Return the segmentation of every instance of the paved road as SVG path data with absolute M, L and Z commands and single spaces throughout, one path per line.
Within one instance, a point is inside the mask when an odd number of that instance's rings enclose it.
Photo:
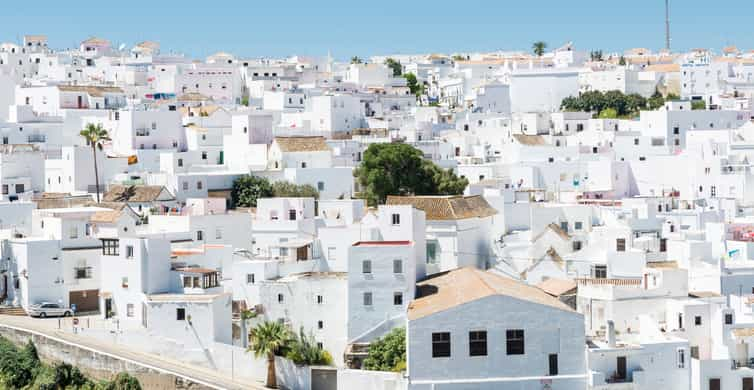
M 139 351 L 119 345 L 108 343 L 89 337 L 64 332 L 57 329 L 58 319 L 38 319 L 26 317 L 0 315 L 0 326 L 9 326 L 29 330 L 104 353 L 176 375 L 182 376 L 205 385 L 220 389 L 236 390 L 249 389 L 267 389 L 260 383 L 254 383 L 233 381 L 225 375 L 219 372 L 203 367 L 188 364 L 175 360 Z

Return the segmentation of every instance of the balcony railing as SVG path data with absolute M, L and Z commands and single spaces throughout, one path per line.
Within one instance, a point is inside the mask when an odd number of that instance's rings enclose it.
M 148 129 L 136 129 L 135 134 L 138 137 L 145 137 L 150 135 L 150 130 Z
M 36 134 L 34 135 L 29 135 L 27 138 L 27 142 L 30 143 L 42 143 L 46 142 L 46 135 Z
M 747 368 L 749 368 L 754 369 L 754 358 L 749 358 L 751 359 L 743 360 L 732 360 L 732 369 Z

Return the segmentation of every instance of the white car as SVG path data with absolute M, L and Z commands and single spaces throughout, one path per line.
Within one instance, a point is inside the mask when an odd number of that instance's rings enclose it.
M 62 316 L 67 317 L 72 315 L 72 310 L 57 303 L 44 302 L 30 306 L 27 312 L 29 316 L 36 317 L 44 318 L 50 316 Z

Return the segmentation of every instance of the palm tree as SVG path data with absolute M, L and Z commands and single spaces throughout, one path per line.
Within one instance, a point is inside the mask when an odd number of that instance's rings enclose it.
M 543 41 L 538 41 L 534 43 L 532 47 L 534 54 L 538 56 L 538 57 L 542 57 L 544 55 L 547 44 Z
M 363 62 L 363 61 L 360 57 L 356 56 L 353 56 L 351 59 L 351 64 L 362 64 Z
M 98 168 L 97 161 L 97 149 L 102 150 L 104 141 L 109 141 L 110 138 L 106 130 L 99 124 L 88 123 L 84 129 L 80 131 L 80 135 L 86 139 L 88 145 L 92 147 L 94 166 L 96 190 L 96 195 L 97 203 L 101 202 L 100 201 Z
M 250 343 L 249 350 L 253 352 L 256 357 L 266 357 L 268 365 L 267 370 L 266 387 L 271 388 L 277 388 L 275 368 L 275 354 L 288 345 L 292 339 L 291 334 L 287 327 L 281 323 L 276 321 L 265 321 L 251 330 L 250 335 Z

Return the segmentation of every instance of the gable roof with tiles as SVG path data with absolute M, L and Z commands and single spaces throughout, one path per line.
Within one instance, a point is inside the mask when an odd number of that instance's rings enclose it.
M 473 196 L 387 196 L 386 205 L 411 205 L 416 208 L 425 212 L 425 216 L 427 220 L 458 220 L 472 218 L 482 218 L 496 215 L 497 211 L 480 195 Z
M 112 185 L 104 195 L 102 200 L 105 202 L 136 202 L 140 203 L 149 202 L 153 202 L 159 200 L 162 194 L 168 194 L 172 201 L 174 198 L 164 186 L 135 185 L 131 186 L 119 185 Z
M 410 303 L 408 309 L 408 320 L 415 320 L 430 316 L 476 300 L 492 296 L 506 296 L 536 304 L 547 306 L 564 311 L 573 312 L 573 310 L 565 304 L 539 288 L 524 283 L 492 272 L 479 270 L 473 267 L 465 267 L 442 273 L 417 284 L 417 294 L 418 298 Z
M 325 138 L 321 136 L 293 136 L 289 137 L 275 137 L 275 142 L 282 152 L 308 152 L 329 151 L 330 147 L 326 142 Z

